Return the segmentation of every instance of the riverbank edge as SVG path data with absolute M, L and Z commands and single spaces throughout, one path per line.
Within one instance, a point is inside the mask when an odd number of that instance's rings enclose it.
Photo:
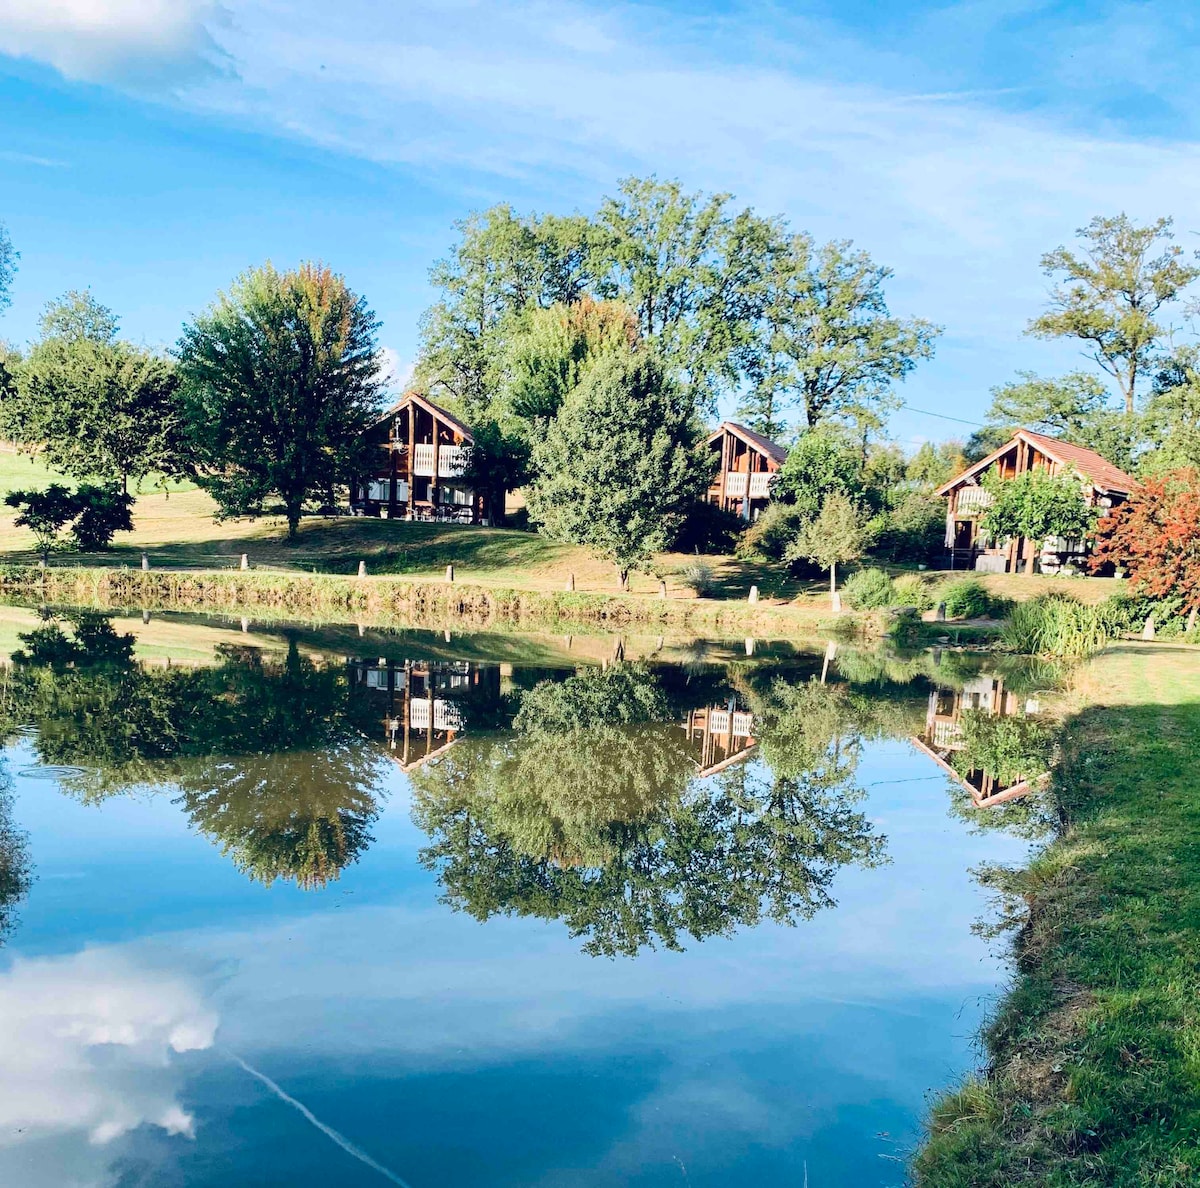
M 1200 776 L 1200 648 L 1126 643 L 1111 647 L 1080 669 L 1065 714 L 1051 794 L 1059 832 L 1022 870 L 984 872 L 984 881 L 1001 893 L 1014 936 L 1015 978 L 983 1034 L 986 1069 L 931 1103 L 925 1144 L 912 1161 L 913 1182 L 923 1188 L 987 1188 L 994 1185 L 1191 1184 L 1200 1182 Z
M 365 577 L 261 571 L 133 569 L 122 567 L 48 567 L 7 565 L 0 570 L 0 595 L 48 604 L 159 611 L 206 611 L 253 615 L 260 618 L 466 628 L 512 627 L 615 631 L 628 627 L 648 627 L 684 633 L 771 638 L 832 634 L 880 638 L 888 629 L 883 615 L 848 612 L 835 616 L 821 607 L 577 592 L 545 592 L 499 588 L 463 582 L 436 582 L 386 576 Z

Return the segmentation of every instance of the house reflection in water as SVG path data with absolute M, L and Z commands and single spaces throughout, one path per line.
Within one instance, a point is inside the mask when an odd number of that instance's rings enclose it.
M 937 688 L 930 691 L 924 735 L 911 739 L 918 749 L 931 756 L 948 775 L 968 790 L 977 807 L 1001 803 L 1026 794 L 1037 784 L 1041 772 L 1025 773 L 1013 783 L 1004 784 L 985 771 L 972 769 L 964 773 L 955 769 L 952 761 L 955 753 L 964 749 L 962 714 L 968 711 L 982 712 L 994 717 L 1008 717 L 1020 714 L 1037 714 L 1041 707 L 1036 699 L 1022 697 L 1006 687 L 1003 677 L 982 674 L 962 684 L 961 689 Z
M 377 705 L 383 738 L 389 752 L 403 770 L 411 770 L 452 747 L 467 726 L 467 703 L 481 700 L 498 701 L 500 696 L 500 665 L 462 661 L 394 660 L 350 660 L 351 681 L 354 692 L 373 699 Z
M 694 749 L 698 748 L 697 766 L 702 777 L 709 776 L 748 757 L 757 747 L 753 716 L 750 712 L 737 709 L 732 697 L 725 707 L 714 706 L 690 710 L 684 721 L 689 743 Z

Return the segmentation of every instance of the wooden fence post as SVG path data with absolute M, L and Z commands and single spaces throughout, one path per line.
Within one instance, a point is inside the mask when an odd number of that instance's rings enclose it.
M 367 569 L 365 561 L 360 560 L 358 568 L 358 578 L 364 578 L 367 576 Z

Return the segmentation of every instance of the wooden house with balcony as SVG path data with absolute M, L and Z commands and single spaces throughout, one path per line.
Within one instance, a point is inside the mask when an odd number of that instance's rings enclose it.
M 1067 475 L 1078 479 L 1086 502 L 1104 513 L 1128 499 L 1136 481 L 1095 451 L 1021 428 L 1010 441 L 939 488 L 937 493 L 947 499 L 946 542 L 952 569 L 974 569 L 990 572 L 1017 572 L 1029 568 L 1031 559 L 1043 572 L 1050 573 L 1082 560 L 1089 548 L 1088 541 L 1053 538 L 1035 543 L 1024 538 L 990 540 L 979 522 L 994 498 L 982 484 L 985 475 L 994 474 L 1004 481 L 1030 471 L 1043 470 L 1052 475 Z
M 486 498 L 463 480 L 474 438 L 470 429 L 454 416 L 416 391 L 408 392 L 367 430 L 368 460 L 366 472 L 353 480 L 351 504 L 355 514 L 414 520 L 435 520 L 472 524 L 489 522 L 493 510 L 486 506 Z
M 1001 783 L 991 773 L 976 769 L 960 772 L 953 764 L 955 754 L 964 749 L 963 713 L 971 711 L 995 717 L 1009 717 L 1022 714 L 1036 715 L 1041 709 L 1038 699 L 1022 697 L 1007 687 L 1003 677 L 982 674 L 964 683 L 961 689 L 935 688 L 930 692 L 924 734 L 912 738 L 913 744 L 937 763 L 947 775 L 969 792 L 977 808 L 1006 802 L 1026 794 L 1043 782 L 1044 770 L 1021 774 L 1011 783 Z
M 753 716 L 750 712 L 738 709 L 734 703 L 723 706 L 713 706 L 690 710 L 683 723 L 689 743 L 695 754 L 698 773 L 701 777 L 711 776 L 748 758 L 757 748 Z
M 708 437 L 708 446 L 713 453 L 717 472 L 707 494 L 707 501 L 748 521 L 755 520 L 769 501 L 772 476 L 781 468 L 788 452 L 786 448 L 735 422 L 725 421 Z

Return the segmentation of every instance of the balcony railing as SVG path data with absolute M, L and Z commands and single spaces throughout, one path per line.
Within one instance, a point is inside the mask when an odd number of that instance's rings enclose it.
M 770 493 L 770 484 L 772 475 L 766 472 L 760 472 L 749 475 L 749 495 L 750 499 L 768 498 Z
M 742 472 L 727 472 L 726 476 L 725 491 L 727 497 L 739 498 L 746 496 L 749 475 Z
M 962 515 L 981 512 L 991 506 L 995 499 L 992 493 L 981 487 L 966 486 L 958 489 L 955 506 L 957 514 Z
M 438 449 L 438 477 L 459 477 L 464 473 L 469 453 L 469 447 L 458 445 L 441 445 Z M 430 443 L 414 445 L 414 475 L 432 477 L 434 472 L 434 445 Z
M 463 724 L 463 718 L 460 708 L 452 702 L 437 699 L 433 703 L 433 729 L 440 731 L 461 731 Z M 415 699 L 410 704 L 410 724 L 413 729 L 428 729 L 430 722 L 430 702 L 426 699 Z

